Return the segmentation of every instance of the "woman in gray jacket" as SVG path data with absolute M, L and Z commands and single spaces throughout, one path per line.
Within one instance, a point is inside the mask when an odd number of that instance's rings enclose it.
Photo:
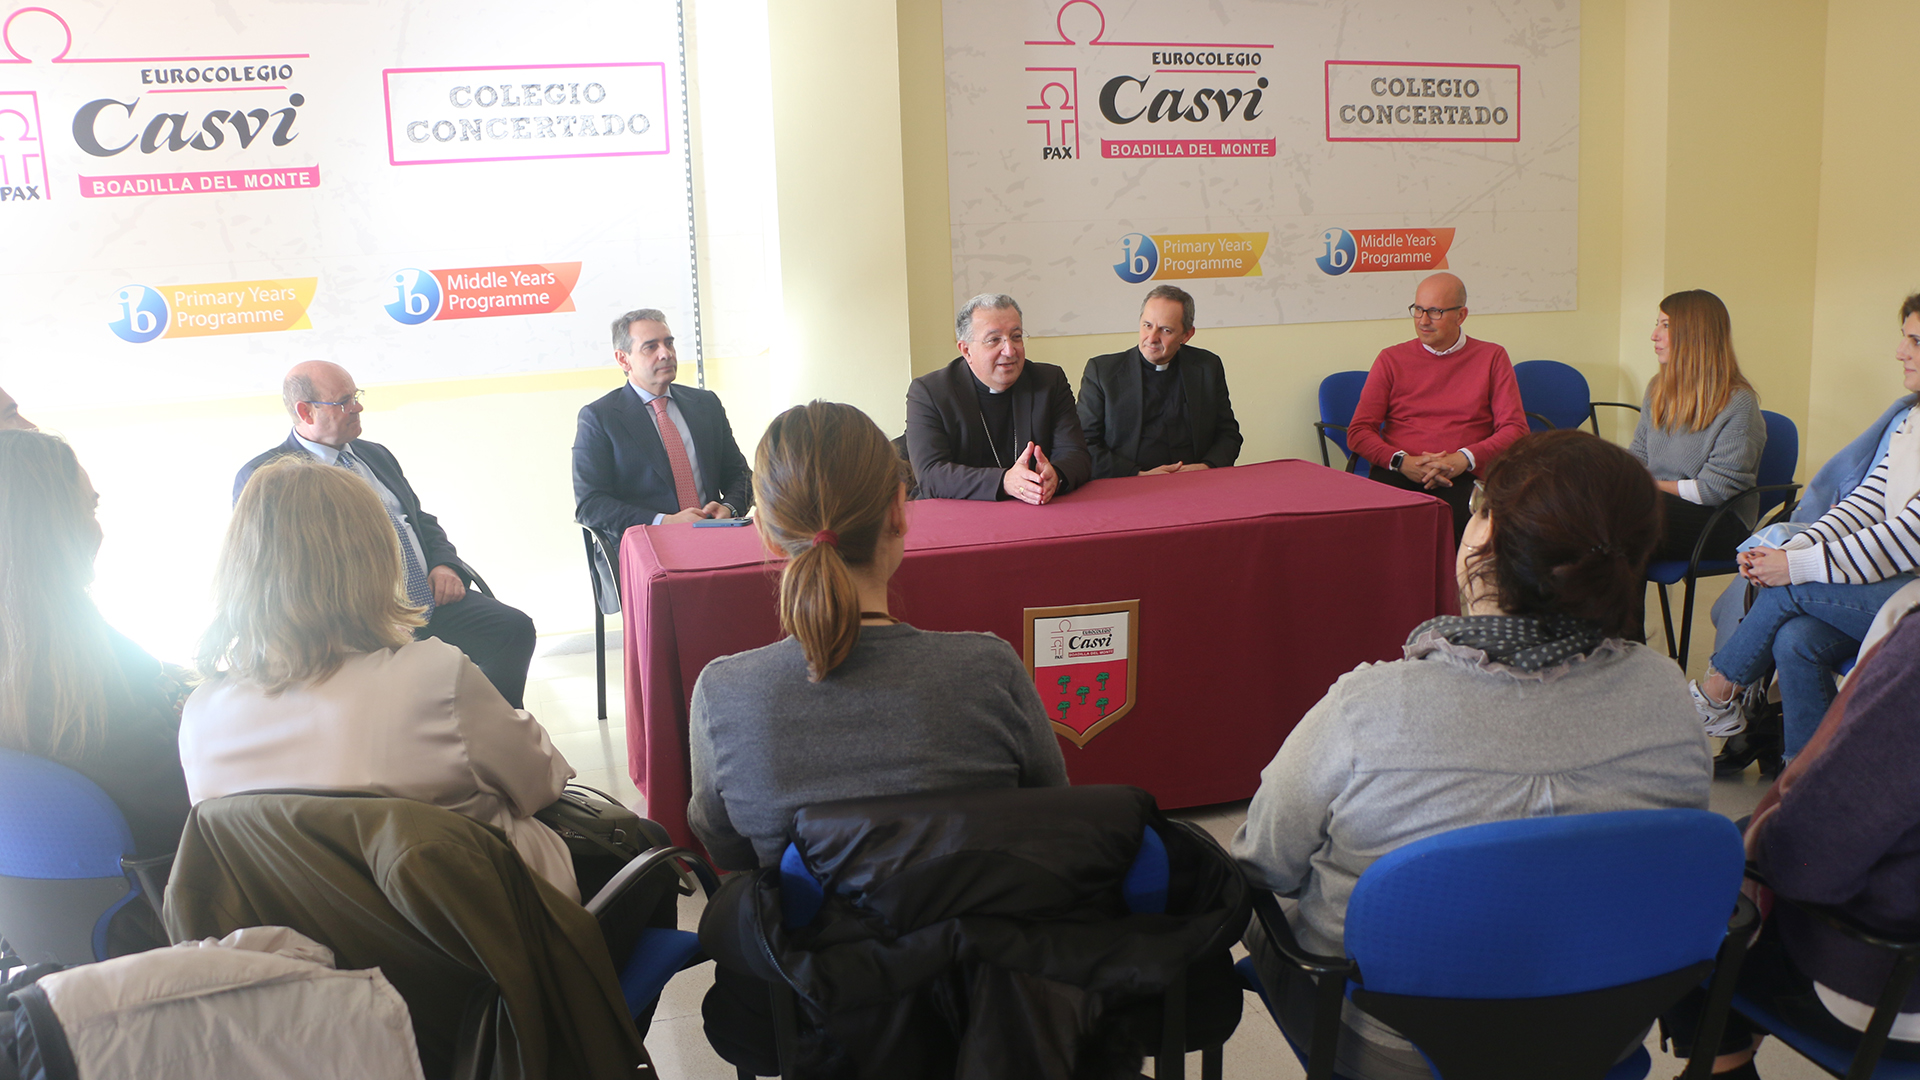
M 1712 513 L 1738 492 L 1754 486 L 1767 432 L 1755 391 L 1742 374 L 1732 346 L 1729 313 L 1720 298 L 1704 289 L 1669 294 L 1662 302 L 1651 338 L 1659 369 L 1647 385 L 1639 420 L 1628 450 L 1653 474 L 1665 512 L 1665 530 L 1651 557 L 1656 561 L 1689 559 Z M 1736 546 L 1753 528 L 1758 503 L 1751 496 L 1719 520 L 1702 556 L 1708 559 L 1732 559 Z
M 1464 826 L 1523 817 L 1665 807 L 1707 807 L 1711 759 L 1681 672 L 1663 654 L 1631 641 L 1645 565 L 1660 531 L 1660 501 L 1647 471 L 1622 449 L 1576 430 L 1525 436 L 1499 459 L 1476 495 L 1456 566 L 1464 615 L 1435 618 L 1412 630 L 1402 660 L 1365 666 L 1340 678 L 1295 728 L 1267 768 L 1231 849 L 1256 885 L 1297 900 L 1288 923 L 1304 949 L 1339 956 L 1347 904 L 1357 879 L 1376 859 L 1409 842 Z M 1335 1070 L 1357 1080 L 1429 1080 L 1432 1071 L 1406 1039 L 1348 1006 Z M 1301 1046 L 1311 1037 L 1312 979 L 1277 962 L 1256 927 L 1247 941 L 1286 1030 Z

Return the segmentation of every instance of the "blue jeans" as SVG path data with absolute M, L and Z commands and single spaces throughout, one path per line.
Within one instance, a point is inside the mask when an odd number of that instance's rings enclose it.
M 1882 604 L 1913 578 L 1905 575 L 1866 585 L 1810 583 L 1758 589 L 1751 608 L 1712 658 L 1713 667 L 1735 684 L 1745 687 L 1761 684 L 1775 670 L 1779 675 L 1785 726 L 1784 756 L 1792 758 L 1810 739 L 1837 693 L 1833 669 L 1853 656 Z

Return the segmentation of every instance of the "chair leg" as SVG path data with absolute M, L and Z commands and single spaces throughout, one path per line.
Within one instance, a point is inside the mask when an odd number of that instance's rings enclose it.
M 799 1037 L 796 1000 L 793 991 L 788 986 L 770 984 L 771 1001 L 775 1027 L 777 1052 L 782 1080 L 793 1080 L 797 1075 L 797 1049 Z
M 596 600 L 595 609 L 595 655 L 597 698 L 597 718 L 603 721 L 608 718 L 605 646 L 606 637 L 605 622 L 605 615 Z
M 1155 1079 L 1160 1080 L 1184 1077 L 1184 1060 L 1186 1036 L 1186 977 L 1183 971 L 1171 981 L 1163 995 L 1162 1040 L 1160 1049 L 1155 1061 Z
M 1683 671 L 1687 668 L 1695 598 L 1695 589 L 1696 579 L 1690 575 L 1684 579 L 1683 608 L 1677 660 Z
M 1676 647 L 1676 640 L 1668 591 L 1665 583 L 1658 583 L 1658 589 L 1666 638 L 1670 657 L 1678 659 L 1678 653 Z
M 1202 1080 L 1223 1080 L 1223 1046 L 1217 1045 L 1202 1050 Z

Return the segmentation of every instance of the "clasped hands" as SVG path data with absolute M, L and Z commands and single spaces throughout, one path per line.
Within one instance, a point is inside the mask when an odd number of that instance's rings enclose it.
M 1010 496 L 1032 505 L 1043 505 L 1053 498 L 1058 489 L 1059 477 L 1054 467 L 1036 443 L 1030 441 L 1003 476 L 1003 488 Z M 1034 465 L 1029 467 L 1029 459 Z
M 1154 468 L 1141 471 L 1138 475 L 1164 475 L 1182 472 L 1208 470 L 1211 466 L 1205 463 L 1188 463 L 1176 462 Z
M 1757 548 L 1738 553 L 1737 560 L 1741 577 L 1756 585 L 1766 587 L 1787 585 L 1791 583 L 1790 571 L 1786 551 L 1774 548 Z
M 1451 453 L 1409 453 L 1401 460 L 1400 473 L 1428 489 L 1452 486 L 1452 480 L 1468 470 L 1468 462 L 1464 454 L 1456 451 Z
M 733 516 L 731 509 L 721 502 L 713 501 L 697 508 L 689 508 L 663 518 L 662 524 L 673 523 L 683 523 L 711 519 L 727 519 Z

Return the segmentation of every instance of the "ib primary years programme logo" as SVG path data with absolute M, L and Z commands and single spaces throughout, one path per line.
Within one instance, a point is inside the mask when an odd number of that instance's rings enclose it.
M 309 277 L 163 286 L 128 284 L 115 291 L 108 327 L 120 340 L 141 345 L 163 337 L 176 338 L 311 329 L 307 310 L 316 292 L 317 278 Z
M 1261 260 L 1268 242 L 1268 232 L 1147 235 L 1143 233 L 1129 233 L 1121 239 L 1121 261 L 1112 267 L 1122 281 L 1133 284 L 1153 279 L 1182 279 L 1262 276 Z

